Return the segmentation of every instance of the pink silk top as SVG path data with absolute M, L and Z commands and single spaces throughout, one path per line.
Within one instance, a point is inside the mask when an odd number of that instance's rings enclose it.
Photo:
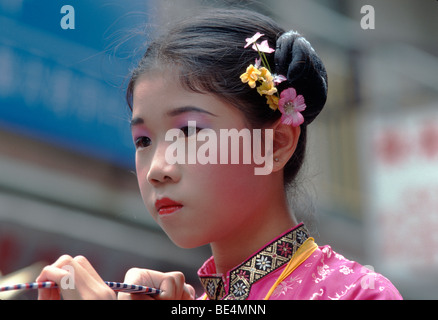
M 276 286 L 269 299 L 274 300 L 338 300 L 342 299 L 379 300 L 401 300 L 402 296 L 388 279 L 353 261 L 348 260 L 341 255 L 333 251 L 330 246 L 320 246 L 288 276 Z M 213 257 L 209 258 L 199 270 L 198 275 L 206 293 L 200 298 L 209 299 L 236 299 L 263 300 L 296 251 L 309 237 L 309 233 L 303 224 L 299 224 L 270 242 L 239 265 L 224 274 L 217 274 Z

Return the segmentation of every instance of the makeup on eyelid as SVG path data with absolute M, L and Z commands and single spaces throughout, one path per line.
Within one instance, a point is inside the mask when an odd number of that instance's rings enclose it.
M 195 121 L 197 125 L 197 128 L 202 129 L 211 128 L 211 122 L 207 120 L 205 115 L 199 114 L 193 114 L 196 112 L 191 112 L 190 115 L 186 114 L 180 116 L 176 116 L 171 122 L 171 127 L 174 128 L 180 129 L 188 126 L 189 121 Z
M 137 125 L 134 127 L 132 127 L 132 137 L 134 144 L 135 145 L 138 138 L 143 137 L 148 137 L 150 138 L 151 136 L 148 130 L 146 130 L 143 126 Z
M 198 129 L 205 129 L 211 127 L 211 121 L 208 121 L 206 116 L 195 111 L 189 111 L 180 115 L 173 116 L 170 122 L 169 128 L 181 129 L 187 127 L 188 121 L 196 121 Z M 133 138 L 134 144 L 139 137 L 145 136 L 151 138 L 151 134 L 145 127 L 144 121 L 141 120 L 141 118 L 135 118 L 132 123 L 131 129 Z

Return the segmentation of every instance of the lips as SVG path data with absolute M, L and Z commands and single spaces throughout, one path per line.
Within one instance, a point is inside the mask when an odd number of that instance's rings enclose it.
M 183 207 L 183 205 L 168 198 L 161 198 L 163 199 L 158 199 L 155 203 L 155 207 L 159 215 L 165 215 L 173 213 L 177 211 Z

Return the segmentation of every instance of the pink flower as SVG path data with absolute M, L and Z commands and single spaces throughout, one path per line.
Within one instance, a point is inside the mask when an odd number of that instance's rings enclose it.
M 274 75 L 274 79 L 273 80 L 276 85 L 281 83 L 282 82 L 287 80 L 287 78 L 285 76 L 281 75 Z
M 258 32 L 255 35 L 250 38 L 246 38 L 246 45 L 243 47 L 246 48 L 250 45 L 255 43 L 260 37 L 264 36 L 264 34 L 262 34 Z
M 266 53 L 271 53 L 275 51 L 275 49 L 270 48 L 267 40 L 265 40 L 258 44 L 254 43 L 252 47 L 255 51 L 258 51 Z
M 259 58 L 257 59 L 256 57 L 255 62 L 255 67 L 258 68 L 261 66 L 261 58 Z
M 279 104 L 279 109 L 282 114 L 282 123 L 296 127 L 300 125 L 304 122 L 304 118 L 300 112 L 304 111 L 306 108 L 304 97 L 301 95 L 297 95 L 295 88 L 289 88 L 282 91 L 280 95 Z

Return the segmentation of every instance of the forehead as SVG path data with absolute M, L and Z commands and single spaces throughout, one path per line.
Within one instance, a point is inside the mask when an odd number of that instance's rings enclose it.
M 165 73 L 152 72 L 141 75 L 136 81 L 133 93 L 133 117 L 143 115 L 146 111 L 149 117 L 154 113 L 157 113 L 167 108 L 167 106 L 171 105 L 183 99 L 189 93 L 181 87 L 177 81 Z
M 195 92 L 187 89 L 182 86 L 179 81 L 178 75 L 170 72 L 151 72 L 140 76 L 137 80 L 133 93 L 133 118 L 138 117 L 146 118 L 157 117 L 161 118 L 165 115 L 172 115 L 172 110 L 179 108 L 188 106 L 200 108 L 207 113 L 211 113 L 217 116 L 232 117 L 242 117 L 241 112 L 230 104 L 225 102 L 212 94 Z
M 133 94 L 133 103 L 144 100 L 155 95 L 162 95 L 163 92 L 173 92 L 182 89 L 180 85 L 173 79 L 165 73 L 154 72 L 150 72 L 140 75 L 135 83 Z

